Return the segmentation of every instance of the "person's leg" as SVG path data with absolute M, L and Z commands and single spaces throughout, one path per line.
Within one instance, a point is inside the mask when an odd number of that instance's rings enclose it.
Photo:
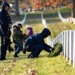
M 38 57 L 41 52 L 43 49 L 44 48 L 40 45 L 35 45 L 31 47 L 32 52 L 29 54 L 28 58 L 29 58 L 32 57 L 30 58 Z
M 14 47 L 14 48 L 15 53 L 17 48 L 18 48 L 16 44 Z
M 1 58 L 3 61 L 6 57 L 5 58 L 6 54 L 5 45 L 2 45 L 1 48 Z
M 14 47 L 14 57 L 18 57 L 16 53 L 17 48 L 18 48 L 16 44 Z
M 23 43 L 23 42 L 21 42 L 21 45 L 23 49 Z M 21 49 L 22 52 L 24 50 L 22 49 Z
M 6 58 L 7 47 L 9 42 L 8 41 L 6 37 L 5 40 L 5 51 L 4 54 Z
M 6 54 L 6 46 L 7 45 L 3 44 L 3 39 L 5 38 L 1 37 L 1 47 L 0 56 L 1 54 L 0 58 L 1 60 L 5 60 Z
M 19 54 L 20 50 L 24 49 L 23 48 L 20 42 L 15 42 L 15 46 L 16 44 L 15 48 L 15 52 L 14 57 L 19 57 L 17 55 Z
M 9 38 L 8 37 L 7 42 L 8 42 L 7 49 L 10 53 L 11 51 L 11 42 Z
M 7 48 L 8 51 L 11 52 L 11 48 L 10 43 Z

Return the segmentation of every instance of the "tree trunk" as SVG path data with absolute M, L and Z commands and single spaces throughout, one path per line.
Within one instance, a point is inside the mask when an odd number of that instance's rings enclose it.
M 73 16 L 75 19 L 75 0 L 73 0 Z
M 19 9 L 18 4 L 18 0 L 15 0 L 15 15 L 18 16 L 19 14 L 19 10 L 18 7 Z
M 2 2 L 6 2 L 6 0 L 2 0 Z

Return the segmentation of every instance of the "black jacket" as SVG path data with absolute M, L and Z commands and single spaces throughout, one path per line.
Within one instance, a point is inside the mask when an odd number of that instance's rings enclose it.
M 39 45 L 43 45 L 44 46 L 44 50 L 48 51 L 49 52 L 50 51 L 49 48 L 52 48 L 44 42 L 44 38 L 45 38 L 50 35 L 51 35 L 51 33 L 46 27 L 41 33 L 35 34 L 31 36 L 29 36 L 25 42 L 25 48 L 31 46 L 32 45 L 33 46 L 39 44 Z
M 6 36 L 8 28 L 8 25 L 12 23 L 11 20 L 11 19 L 7 11 L 5 11 L 5 7 L 8 6 L 9 8 L 9 4 L 6 2 L 4 2 L 2 6 L 2 9 L 0 13 L 0 24 L 4 33 L 4 36 Z

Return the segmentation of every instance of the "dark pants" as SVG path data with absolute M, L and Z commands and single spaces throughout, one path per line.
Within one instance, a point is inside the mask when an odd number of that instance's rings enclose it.
M 15 52 L 14 54 L 16 57 L 17 53 L 18 55 L 20 51 L 23 50 L 22 44 L 19 42 L 15 42 L 15 51 L 14 49 Z
M 0 59 L 3 60 L 7 57 L 6 56 L 7 44 L 8 43 L 6 38 L 7 34 L 8 27 L 4 27 L 6 26 L 2 27 L 3 33 L 2 33 L 1 29 L 0 32 L 1 40 L 1 44 L 0 55 Z M 5 41 L 4 42 L 4 40 L 5 40 Z
M 42 45 L 37 44 L 37 45 L 30 46 L 27 50 L 28 51 L 32 52 L 28 55 L 32 54 L 34 58 L 35 57 L 38 57 L 42 50 L 44 49 L 46 52 L 46 49 L 44 47 L 46 46 Z M 47 52 L 48 52 L 48 51 L 47 50 Z
M 7 43 L 7 42 L 5 38 L 1 36 L 1 48 L 0 55 L 0 59 L 5 59 L 6 55 Z M 2 41 L 5 39 L 5 42 Z

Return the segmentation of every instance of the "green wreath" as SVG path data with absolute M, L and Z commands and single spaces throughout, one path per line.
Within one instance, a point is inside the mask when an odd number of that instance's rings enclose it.
M 59 55 L 62 50 L 62 44 L 60 43 L 58 43 L 54 45 L 54 51 L 53 49 L 49 55 L 51 57 Z

